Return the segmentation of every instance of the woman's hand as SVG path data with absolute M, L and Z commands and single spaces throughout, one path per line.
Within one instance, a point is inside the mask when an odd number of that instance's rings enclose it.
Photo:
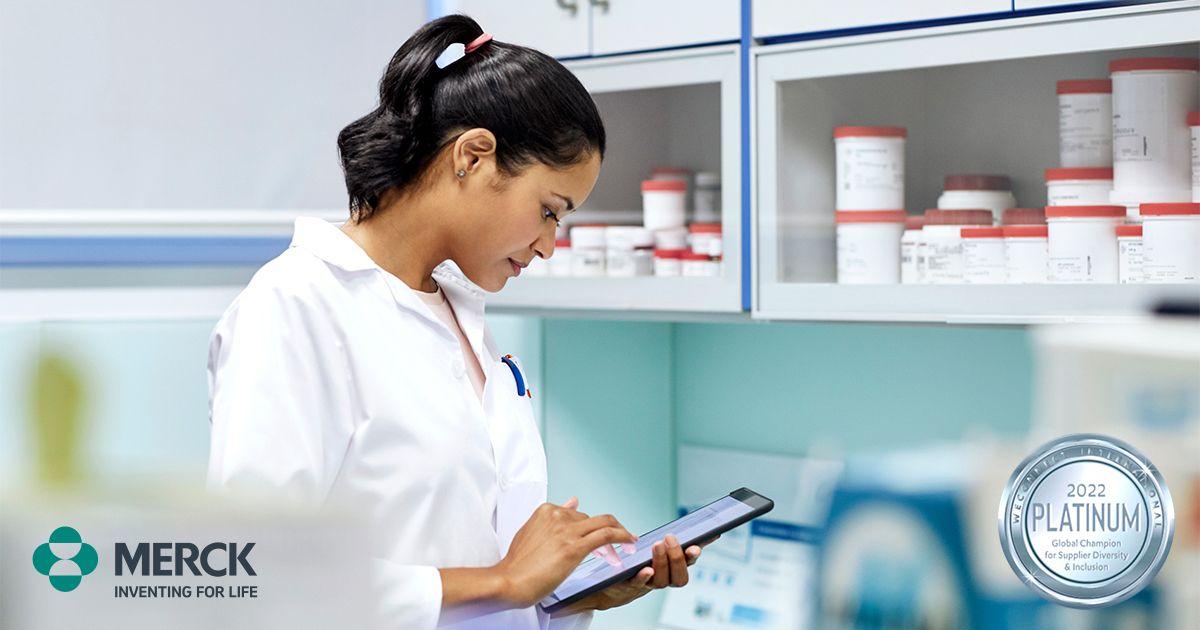
M 506 556 L 494 567 L 502 582 L 500 597 L 510 605 L 520 608 L 532 606 L 554 590 L 582 561 L 588 554 L 602 547 L 604 553 L 616 554 L 611 545 L 615 543 L 634 543 L 638 538 L 630 533 L 611 515 L 590 516 L 576 510 L 577 500 L 573 498 L 560 506 L 544 502 L 514 535 Z
M 555 613 L 555 617 L 573 614 L 589 610 L 603 610 L 627 604 L 654 590 L 669 586 L 680 587 L 685 585 L 689 582 L 688 567 L 698 561 L 702 548 L 717 540 L 719 536 L 689 547 L 683 551 L 674 535 L 668 535 L 664 540 L 655 542 L 652 546 L 652 557 L 651 566 L 643 568 L 632 578 L 624 582 L 618 583 L 583 599 Z

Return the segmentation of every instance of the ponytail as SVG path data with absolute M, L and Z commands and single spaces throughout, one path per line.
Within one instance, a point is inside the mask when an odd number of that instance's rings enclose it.
M 594 151 L 603 157 L 605 138 L 603 125 L 593 100 L 574 75 L 553 58 L 532 49 L 491 40 L 442 69 L 436 59 L 452 44 L 468 44 L 484 33 L 473 19 L 458 14 L 430 21 L 415 32 L 394 54 L 379 84 L 379 107 L 342 129 L 337 140 L 348 193 L 351 217 L 361 222 L 375 212 L 383 195 L 391 189 L 404 190 L 416 183 L 444 145 L 466 129 L 477 127 L 489 129 L 497 138 L 497 167 L 510 176 L 536 161 L 559 168 L 576 163 Z

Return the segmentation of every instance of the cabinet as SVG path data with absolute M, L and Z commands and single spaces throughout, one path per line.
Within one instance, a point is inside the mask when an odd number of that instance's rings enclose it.
M 491 33 L 496 39 L 530 46 L 557 58 L 585 56 L 590 54 L 591 8 L 587 0 L 524 0 L 520 2 L 497 0 L 453 0 L 448 2 L 443 2 L 441 14 L 462 13 L 475 19 L 485 31 Z
M 740 0 L 657 0 L 653 2 L 636 2 L 629 0 L 605 0 L 592 2 L 592 54 L 597 55 L 718 42 L 733 42 L 740 38 Z
M 742 261 L 739 46 L 731 45 L 573 61 L 566 64 L 594 96 L 607 130 L 607 151 L 598 180 L 589 199 L 570 219 L 570 223 L 642 224 L 640 184 L 655 167 L 667 165 L 720 173 L 723 266 L 718 277 L 540 277 L 522 274 L 489 300 L 489 308 L 526 311 L 565 310 L 716 313 L 741 311 Z
M 438 14 L 463 13 L 476 19 L 484 29 L 500 40 L 530 46 L 560 59 L 661 49 L 701 44 L 734 42 L 739 39 L 741 0 L 657 0 L 653 2 L 638 2 L 634 0 L 530 0 L 517 3 L 503 0 L 450 0 L 442 2 Z
M 752 0 L 752 34 L 757 39 L 794 36 L 809 39 L 845 34 L 853 34 L 1016 17 L 1026 12 L 1046 11 L 1071 13 L 1086 10 L 1099 10 L 1117 3 L 1088 0 L 913 0 L 905 2 L 877 2 L 870 0 L 818 0 L 800 3 L 787 0 Z M 1157 10 L 1154 6 L 1171 0 L 1144 0 L 1130 3 L 1122 11 Z
M 906 151 L 906 206 L 912 214 L 935 206 L 944 174 L 959 172 L 1004 173 L 1012 178 L 1018 205 L 1038 207 L 1045 204 L 1044 168 L 1057 166 L 1058 142 L 1055 83 L 1057 79 L 1107 76 L 1107 63 L 1117 57 L 1199 55 L 1200 10 L 1195 3 L 1174 3 L 1158 9 L 1073 19 L 1027 19 L 993 23 L 984 28 L 931 32 L 909 31 L 886 39 L 800 43 L 760 47 L 754 50 L 757 179 L 752 209 L 756 265 L 752 316 L 767 319 L 904 321 L 998 323 L 1123 319 L 1138 316 L 1160 299 L 1200 299 L 1200 286 L 1188 285 L 837 285 L 833 217 L 835 168 L 832 129 L 838 125 L 903 125 L 909 130 Z
M 793 34 L 811 33 L 968 16 L 978 14 L 1003 13 L 1012 11 L 1012 0 L 913 0 L 905 2 L 879 2 L 875 0 L 816 0 L 801 3 L 787 0 L 754 0 L 751 19 L 754 37 L 759 38 Z

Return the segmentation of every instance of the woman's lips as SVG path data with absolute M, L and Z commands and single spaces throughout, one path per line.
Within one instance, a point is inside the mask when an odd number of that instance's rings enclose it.
M 514 276 L 519 276 L 523 267 L 523 266 L 518 264 L 517 262 L 510 258 L 508 260 L 513 269 Z

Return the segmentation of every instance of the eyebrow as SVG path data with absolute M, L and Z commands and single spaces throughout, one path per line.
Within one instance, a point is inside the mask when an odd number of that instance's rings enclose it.
M 553 195 L 561 199 L 567 203 L 566 211 L 569 212 L 573 211 L 575 207 L 573 200 L 561 194 L 552 192 Z

